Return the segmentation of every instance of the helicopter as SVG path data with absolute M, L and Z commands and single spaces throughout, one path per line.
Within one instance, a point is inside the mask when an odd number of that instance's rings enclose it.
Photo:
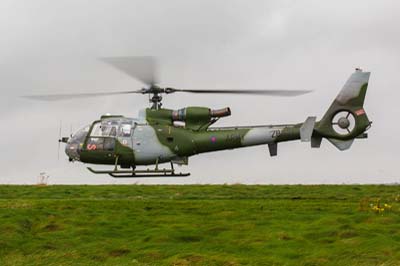
M 140 110 L 138 118 L 130 118 L 120 115 L 107 114 L 68 137 L 59 138 L 59 143 L 66 143 L 65 152 L 70 162 L 78 162 L 92 164 L 111 165 L 113 169 L 103 170 L 86 167 L 93 174 L 107 174 L 115 178 L 164 177 L 187 176 L 191 173 L 176 172 L 173 164 L 188 165 L 188 158 L 197 154 L 267 144 L 270 156 L 277 156 L 278 143 L 297 140 L 310 143 L 312 148 L 319 148 L 324 137 L 341 151 L 349 149 L 355 139 L 364 139 L 368 137 L 367 131 L 372 123 L 368 118 L 363 107 L 370 74 L 357 67 L 321 119 L 317 121 L 316 116 L 310 116 L 304 122 L 293 124 L 217 127 L 213 126 L 218 120 L 231 115 L 230 107 L 215 110 L 207 107 L 190 106 L 175 110 L 162 107 L 162 96 L 175 93 L 226 94 L 240 94 L 282 96 L 297 96 L 311 92 L 307 90 L 191 90 L 160 86 L 156 76 L 156 65 L 154 57 L 113 57 L 101 59 L 105 62 L 144 83 L 147 86 L 139 90 L 116 92 L 38 95 L 23 96 L 30 99 L 48 101 L 53 101 L 112 95 L 143 94 L 149 95 L 150 108 Z M 136 169 L 137 166 L 148 166 L 153 165 L 155 169 Z M 158 164 L 169 163 L 171 168 L 160 168 Z

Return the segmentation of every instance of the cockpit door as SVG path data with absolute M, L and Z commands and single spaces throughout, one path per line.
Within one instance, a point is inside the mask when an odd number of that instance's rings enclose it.
M 115 138 L 117 137 L 117 133 L 119 129 L 119 123 L 116 121 L 102 121 L 104 122 L 99 121 L 94 123 L 93 125 L 86 144 L 86 149 L 89 151 L 100 151 L 113 152 L 115 149 Z

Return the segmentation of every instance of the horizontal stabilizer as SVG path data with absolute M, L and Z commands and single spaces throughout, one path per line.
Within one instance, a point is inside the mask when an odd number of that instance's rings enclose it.
M 300 133 L 301 141 L 303 142 L 307 142 L 311 141 L 311 136 L 312 136 L 316 120 L 316 117 L 308 117 L 304 123 L 302 125 L 300 129 Z
M 327 139 L 336 147 L 340 150 L 343 151 L 349 149 L 353 143 L 354 139 L 346 140 L 347 141 L 340 140 L 329 138 Z

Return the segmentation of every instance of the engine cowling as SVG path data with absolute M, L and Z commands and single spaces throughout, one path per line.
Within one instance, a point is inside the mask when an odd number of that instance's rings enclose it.
M 230 108 L 228 107 L 220 109 L 214 110 L 204 107 L 189 107 L 176 110 L 172 111 L 172 121 L 176 121 L 185 122 L 185 127 L 190 128 L 194 130 L 198 130 L 202 128 L 207 128 L 215 119 L 223 117 L 230 116 L 231 114 Z

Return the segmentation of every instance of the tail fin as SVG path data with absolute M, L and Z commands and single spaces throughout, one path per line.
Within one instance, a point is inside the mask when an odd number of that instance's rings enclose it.
M 342 89 L 320 121 L 316 123 L 311 140 L 312 147 L 319 147 L 322 137 L 327 139 L 340 150 L 345 150 L 350 148 L 355 138 L 365 138 L 368 136 L 365 132 L 369 127 L 371 123 L 369 120 L 363 107 L 369 80 L 370 72 L 363 72 L 361 69 L 357 69 L 350 77 L 345 84 Z

